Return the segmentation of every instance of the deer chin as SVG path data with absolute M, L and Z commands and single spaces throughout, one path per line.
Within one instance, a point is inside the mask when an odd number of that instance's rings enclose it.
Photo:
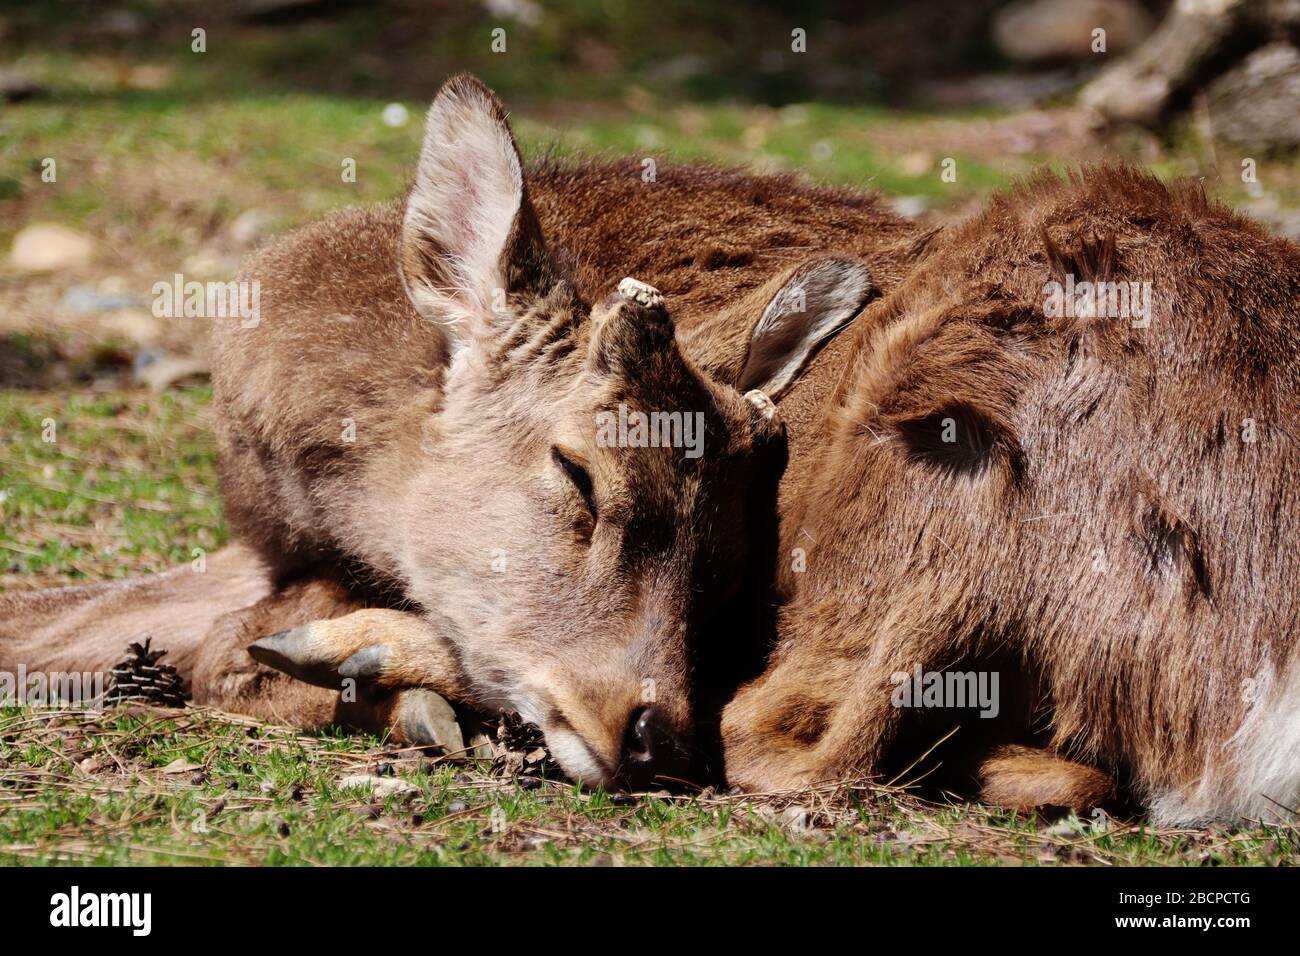
M 588 786 L 609 786 L 615 783 L 617 755 L 612 760 L 604 756 L 579 728 L 585 715 L 565 713 L 557 707 L 555 696 L 543 681 L 537 690 L 513 695 L 513 704 L 522 719 L 539 727 L 551 754 L 565 775 Z
M 550 752 L 566 775 L 589 786 L 609 786 L 615 783 L 615 774 L 580 735 L 570 729 L 559 727 L 543 727 L 543 734 Z

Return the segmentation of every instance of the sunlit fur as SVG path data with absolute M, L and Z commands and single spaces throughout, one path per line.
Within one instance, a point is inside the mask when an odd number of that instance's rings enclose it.
M 818 465 L 791 479 L 781 550 L 807 549 L 807 571 L 786 576 L 780 646 L 768 671 L 730 704 L 724 724 L 729 778 L 762 790 L 905 764 L 956 722 L 963 728 L 936 756 L 950 761 L 991 736 L 979 719 L 937 718 L 890 704 L 890 674 L 913 669 L 999 669 L 1004 698 L 995 738 L 1032 745 L 1108 772 L 1164 822 L 1278 815 L 1300 798 L 1300 667 L 1297 652 L 1300 510 L 1297 506 L 1300 248 L 1211 202 L 1194 185 L 1167 186 L 1136 170 L 1100 167 L 1063 180 L 1045 174 L 993 201 L 988 210 L 939 238 L 929 259 L 853 328 L 853 352 L 825 411 Z M 1155 307 L 1148 329 L 1123 318 L 1047 318 L 1044 285 L 1067 272 L 1087 280 L 1152 281 Z M 956 444 L 938 438 L 945 419 L 964 432 Z

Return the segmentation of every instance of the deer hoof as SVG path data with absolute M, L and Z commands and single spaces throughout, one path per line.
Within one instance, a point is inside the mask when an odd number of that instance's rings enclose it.
M 320 654 L 318 644 L 313 638 L 310 623 L 261 638 L 248 646 L 247 651 L 252 658 L 260 663 L 281 671 L 303 682 L 322 687 L 337 688 L 339 681 L 339 671 Z
M 363 681 L 372 681 L 380 677 L 384 667 L 392 656 L 391 648 L 381 644 L 366 647 L 347 658 L 338 668 L 338 676 L 345 678 L 351 678 Z
M 398 692 L 398 698 L 394 714 L 393 726 L 405 743 L 411 746 L 440 746 L 450 757 L 462 757 L 466 750 L 464 739 L 454 709 L 442 696 L 433 691 L 421 688 L 415 688 Z

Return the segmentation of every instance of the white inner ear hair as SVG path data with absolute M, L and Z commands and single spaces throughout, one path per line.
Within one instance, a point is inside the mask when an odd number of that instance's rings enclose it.
M 409 281 L 423 285 L 431 300 L 428 304 L 448 314 L 431 316 L 441 321 L 452 321 L 492 307 L 494 291 L 504 285 L 500 259 L 522 201 L 523 183 L 519 160 L 508 128 L 496 118 L 492 104 L 471 93 L 439 96 L 430 109 L 419 169 L 406 213 L 406 234 L 412 242 L 427 237 L 437 243 L 446 266 L 446 286 L 436 287 L 424 276 L 409 276 Z

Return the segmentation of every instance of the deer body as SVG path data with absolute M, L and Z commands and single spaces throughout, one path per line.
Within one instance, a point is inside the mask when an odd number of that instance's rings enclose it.
M 1067 183 L 1046 175 L 994 201 L 986 212 L 944 237 L 930 257 L 853 329 L 850 358 L 825 411 L 820 466 L 790 490 L 781 550 L 806 549 L 804 571 L 783 563 L 788 601 L 779 617 L 780 644 L 767 671 L 728 704 L 723 723 L 728 778 L 764 790 L 904 765 L 955 726 L 961 727 L 939 759 L 1030 742 L 1108 772 L 1163 822 L 1281 817 L 1300 794 L 1300 543 L 1297 393 L 1300 382 L 1300 248 L 1206 200 L 1192 185 L 1168 187 L 1133 169 L 1090 169 Z M 999 674 L 1002 699 L 996 721 L 947 706 L 929 709 L 896 693 L 917 672 Z M 1055 291 L 1083 281 L 1148 289 L 1150 310 L 1130 296 L 1128 314 L 1110 314 L 1083 295 L 1067 310 L 1052 306 Z M 984 787 L 1015 803 L 1014 784 Z
M 739 583 L 766 580 L 755 530 L 773 510 L 758 499 L 775 492 L 782 468 L 768 450 L 772 405 L 744 406 L 736 391 L 766 386 L 780 400 L 826 387 L 813 353 L 862 308 L 876 274 L 895 280 L 916 253 L 918 233 L 865 196 L 713 171 L 676 169 L 647 185 L 628 167 L 538 168 L 504 209 L 499 246 L 485 252 L 462 224 L 493 213 L 496 193 L 446 193 L 441 184 L 465 176 L 438 137 L 483 138 L 476 177 L 514 147 L 503 124 L 434 107 L 420 175 L 406 202 L 337 217 L 282 241 L 247 265 L 244 278 L 261 283 L 263 321 L 254 329 L 228 324 L 216 332 L 214 369 L 223 497 L 234 529 L 286 578 L 315 565 L 347 562 L 371 583 L 421 608 L 431 630 L 400 665 L 403 673 L 422 674 L 423 652 L 440 628 L 451 634 L 468 699 L 480 707 L 510 706 L 544 727 L 560 762 L 589 780 L 609 779 L 616 768 L 622 730 L 648 693 L 677 741 L 688 738 L 692 726 L 691 634 L 718 606 L 696 607 L 700 579 L 720 581 L 720 599 L 732 598 Z M 623 468 L 602 476 L 591 430 L 597 416 L 628 407 L 700 417 L 708 443 L 701 456 L 621 450 L 607 456 Z M 677 319 L 616 294 L 617 276 L 629 272 L 662 292 Z M 866 258 L 868 267 L 823 256 L 828 249 Z M 575 480 L 586 501 L 575 501 L 561 469 Z M 599 541 L 606 526 L 623 540 Z M 797 304 L 780 297 L 794 286 Z

